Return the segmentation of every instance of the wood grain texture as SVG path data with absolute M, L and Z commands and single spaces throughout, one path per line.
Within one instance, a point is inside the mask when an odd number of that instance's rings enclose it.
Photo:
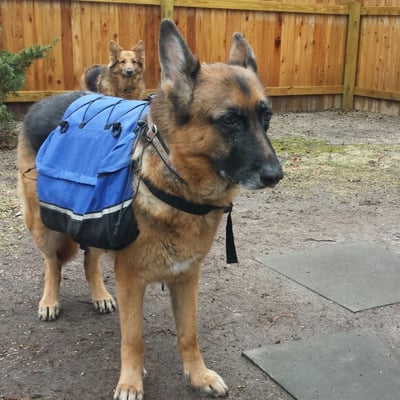
M 245 2 L 237 0 L 157 0 L 76 0 L 69 2 L 60 1 L 2 0 L 0 4 L 0 48 L 16 52 L 37 43 L 44 45 L 60 39 L 46 59 L 35 61 L 26 73 L 26 84 L 19 96 L 8 96 L 7 101 L 14 102 L 30 101 L 48 93 L 78 89 L 80 76 L 86 67 L 95 63 L 109 63 L 109 40 L 116 40 L 123 48 L 130 48 L 140 39 L 144 41 L 146 50 L 146 87 L 152 90 L 157 88 L 160 77 L 158 57 L 158 26 L 163 15 L 173 10 L 173 17 L 189 46 L 202 62 L 226 62 L 234 31 L 242 32 L 253 48 L 257 57 L 260 79 L 270 90 L 271 97 L 285 96 L 288 106 L 298 96 L 296 104 L 308 94 L 313 98 L 312 103 L 304 101 L 304 107 L 317 105 L 319 98 L 321 108 L 328 104 L 337 104 L 337 94 L 351 94 L 349 104 L 363 104 L 358 98 L 365 96 L 397 102 L 400 89 L 400 50 L 397 42 L 400 35 L 400 5 L 397 0 L 359 0 L 356 4 L 351 0 L 313 0 L 289 1 L 250 0 Z M 335 95 L 334 101 L 323 99 Z

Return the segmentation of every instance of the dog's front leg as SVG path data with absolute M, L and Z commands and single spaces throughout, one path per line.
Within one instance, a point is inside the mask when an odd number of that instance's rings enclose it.
M 143 331 L 143 301 L 145 289 L 145 283 L 138 277 L 134 274 L 132 269 L 128 266 L 120 264 L 117 258 L 115 268 L 118 300 L 120 316 L 121 342 L 121 368 L 119 381 L 114 396 L 114 400 L 143 400 L 143 395 L 144 354 Z
M 197 390 L 204 394 L 214 397 L 228 397 L 228 387 L 220 376 L 215 372 L 206 368 L 200 352 L 197 335 L 197 301 L 198 287 L 200 272 L 200 265 L 196 265 L 192 270 L 188 272 L 186 276 L 175 283 L 169 284 L 169 288 L 176 322 L 179 350 L 182 358 L 185 378 L 188 383 Z

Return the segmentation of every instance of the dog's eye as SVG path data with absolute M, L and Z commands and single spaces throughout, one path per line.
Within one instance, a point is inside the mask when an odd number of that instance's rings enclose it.
M 118 62 L 121 64 L 125 64 L 126 62 L 126 60 L 124 59 L 122 59 Z
M 262 123 L 266 130 L 269 126 L 269 125 L 272 115 L 272 111 L 268 108 L 269 109 L 264 109 L 262 112 L 262 117 L 261 115 L 262 121 Z
M 239 121 L 239 117 L 237 115 L 233 114 L 228 114 L 224 116 L 222 120 L 225 125 L 227 125 L 231 126 L 237 124 Z
M 232 107 L 231 109 L 227 109 L 225 113 L 221 115 L 219 119 L 221 123 L 227 126 L 240 125 L 243 121 L 244 115 L 244 111 L 240 108 L 236 108 Z
M 137 64 L 137 61 L 133 59 L 131 60 L 132 64 Z

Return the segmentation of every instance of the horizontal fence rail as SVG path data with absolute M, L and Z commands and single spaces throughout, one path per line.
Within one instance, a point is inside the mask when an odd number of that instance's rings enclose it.
M 108 62 L 108 46 L 111 39 L 116 40 L 123 48 L 130 48 L 141 38 L 146 45 L 146 85 L 149 91 L 154 91 L 160 79 L 158 60 L 157 38 L 160 19 L 166 17 L 174 19 L 193 52 L 204 62 L 226 61 L 234 31 L 241 31 L 253 47 L 257 57 L 260 78 L 265 83 L 268 93 L 276 103 L 281 102 L 282 108 L 315 109 L 328 108 L 389 110 L 400 116 L 400 52 L 397 47 L 400 34 L 400 7 L 397 0 L 318 0 L 286 1 L 250 0 L 78 0 L 65 1 L 0 0 L 0 48 L 16 52 L 35 43 L 48 44 L 56 38 L 60 39 L 45 60 L 36 61 L 28 70 L 24 89 L 7 97 L 7 102 L 32 102 L 49 95 L 77 89 L 82 71 L 91 64 Z

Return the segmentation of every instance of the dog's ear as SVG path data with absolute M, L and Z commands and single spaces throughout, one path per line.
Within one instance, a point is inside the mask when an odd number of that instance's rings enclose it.
M 161 87 L 171 92 L 176 110 L 179 110 L 183 119 L 187 118 L 187 113 L 188 107 L 192 99 L 192 93 L 195 80 L 200 68 L 200 64 L 198 60 L 191 52 L 181 35 L 176 26 L 171 20 L 163 19 L 161 22 L 159 40 L 159 55 L 161 67 Z
M 145 49 L 144 44 L 142 40 L 141 40 L 133 47 L 132 47 L 131 51 L 135 52 L 137 56 L 139 63 L 140 61 L 143 65 L 144 64 L 145 58 Z
M 230 51 L 228 59 L 228 64 L 241 66 L 252 70 L 257 74 L 257 69 L 256 58 L 252 48 L 251 47 L 243 36 L 242 34 L 236 32 L 233 36 L 233 42 Z
M 111 66 L 115 65 L 118 61 L 119 56 L 120 52 L 122 49 L 115 41 L 111 40 L 110 43 L 109 47 L 110 57 L 110 62 Z

